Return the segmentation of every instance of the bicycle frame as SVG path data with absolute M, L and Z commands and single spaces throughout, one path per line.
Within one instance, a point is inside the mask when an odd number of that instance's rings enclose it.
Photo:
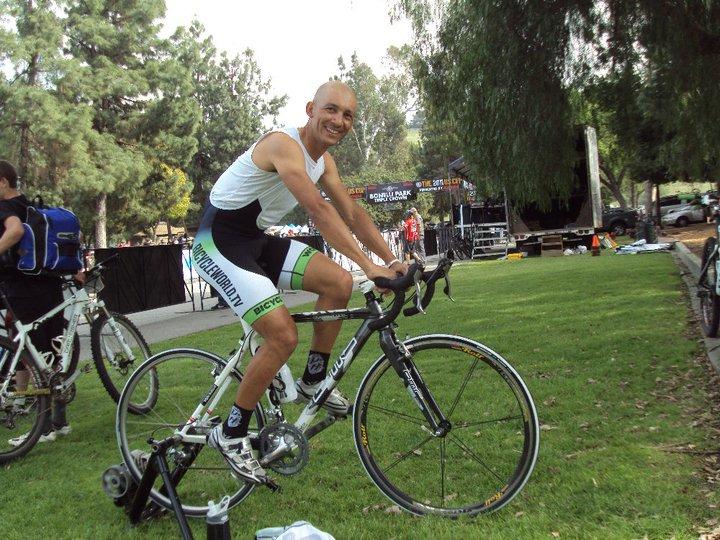
M 408 392 L 432 427 L 435 435 L 443 433 L 449 425 L 410 359 L 409 353 L 397 339 L 392 323 L 378 329 L 372 328 L 372 323 L 380 318 L 383 312 L 378 299 L 372 291 L 365 293 L 367 307 L 341 310 L 306 312 L 291 315 L 296 323 L 359 319 L 364 321 L 341 353 L 313 397 L 307 404 L 294 424 L 299 429 L 311 438 L 334 423 L 338 419 L 331 415 L 317 424 L 311 425 L 322 405 L 341 379 L 373 333 L 378 330 L 381 347 L 397 373 L 403 379 Z M 212 386 L 185 424 L 176 434 L 186 443 L 205 444 L 205 435 L 188 433 L 199 419 L 202 425 L 208 423 L 215 408 L 232 380 L 229 374 L 239 366 L 244 355 L 253 348 L 257 335 L 252 329 L 240 340 L 238 349 L 228 360 L 222 371 L 216 375 Z M 274 451 L 262 458 L 263 465 L 288 450 L 281 445 Z M 271 411 L 280 421 L 284 419 L 278 404 L 271 402 Z
M 102 310 L 110 317 L 103 301 L 98 299 L 92 299 L 84 288 L 79 287 L 71 295 L 60 304 L 32 322 L 24 324 L 19 321 L 12 311 L 12 307 L 3 293 L 2 297 L 5 305 L 13 315 L 13 321 L 16 334 L 12 340 L 18 344 L 17 349 L 10 364 L 8 373 L 14 372 L 23 350 L 27 350 L 43 374 L 48 379 L 54 373 L 47 356 L 51 353 L 40 353 L 30 339 L 29 333 L 41 324 L 67 308 L 70 308 L 68 327 L 64 330 L 60 358 L 61 362 L 60 373 L 67 373 L 71 359 L 73 342 L 81 315 L 85 315 L 89 323 L 91 320 L 90 315 L 93 311 Z M 81 370 L 77 369 L 58 385 L 58 390 L 63 391 L 68 388 L 81 375 Z M 131 351 L 124 340 L 119 339 L 125 353 L 132 357 Z M 10 381 L 10 378 L 0 386 L 0 393 L 5 392 Z M 116 325 L 111 324 L 114 333 L 118 336 L 119 330 Z

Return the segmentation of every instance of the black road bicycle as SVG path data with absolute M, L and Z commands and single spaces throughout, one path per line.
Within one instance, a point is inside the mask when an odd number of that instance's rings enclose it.
M 331 413 L 316 422 L 322 403 L 342 378 L 371 335 L 377 331 L 383 353 L 368 370 L 360 384 L 351 414 L 356 451 L 371 480 L 393 503 L 412 513 L 448 516 L 474 515 L 499 509 L 512 500 L 526 484 L 535 464 L 539 446 L 539 424 L 533 400 L 521 377 L 506 360 L 485 345 L 464 337 L 440 333 L 399 340 L 393 324 L 405 304 L 406 290 L 415 286 L 414 304 L 403 311 L 406 316 L 425 311 L 433 297 L 436 281 L 445 278 L 445 293 L 450 296 L 449 272 L 453 259 L 445 258 L 430 272 L 413 265 L 407 275 L 392 281 L 378 279 L 376 285 L 394 291 L 394 299 L 384 310 L 371 285 L 364 287 L 365 306 L 361 308 L 293 314 L 296 323 L 354 319 L 363 321 L 314 396 L 293 424 L 286 422 L 282 400 L 288 391 L 278 376 L 255 411 L 251 433 L 262 465 L 282 475 L 298 474 L 308 462 L 309 440 L 338 420 Z M 228 360 L 198 349 L 175 349 L 159 353 L 142 364 L 130 377 L 119 401 L 116 419 L 116 433 L 120 451 L 136 483 L 143 474 L 135 455 L 149 450 L 148 437 L 172 442 L 168 457 L 177 491 L 187 515 L 205 516 L 208 501 L 230 496 L 230 507 L 245 499 L 256 486 L 236 480 L 217 450 L 205 449 L 207 432 L 221 420 L 213 412 L 229 410 L 242 375 L 239 364 L 244 355 L 256 351 L 259 339 L 251 329 Z M 144 396 L 155 375 L 160 383 L 158 398 L 152 410 L 141 415 L 130 414 L 136 392 Z M 172 506 L 163 489 L 152 490 L 151 499 L 168 509 Z

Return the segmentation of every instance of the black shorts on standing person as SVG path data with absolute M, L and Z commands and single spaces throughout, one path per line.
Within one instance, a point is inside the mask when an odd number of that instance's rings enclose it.
M 0 286 L 7 297 L 15 317 L 23 323 L 28 324 L 63 302 L 62 282 L 59 277 L 47 275 L 26 275 L 10 264 L 15 258 L 14 253 L 17 243 L 22 235 L 22 223 L 25 218 L 30 201 L 17 190 L 17 175 L 12 165 L 6 161 L 0 159 L 0 253 L 6 263 L 0 267 Z M 56 356 L 52 344 L 52 338 L 62 335 L 64 327 L 63 313 L 60 312 L 29 332 L 29 338 L 40 353 L 50 353 Z M 65 405 L 54 400 L 52 404 L 52 414 L 48 416 L 39 442 L 45 442 L 55 440 L 58 434 L 65 435 L 71 431 L 65 416 Z M 8 442 L 20 444 L 27 434 L 25 434 Z M 20 385 L 28 384 L 24 381 L 16 383 Z M 21 226 L 18 231 L 18 220 Z

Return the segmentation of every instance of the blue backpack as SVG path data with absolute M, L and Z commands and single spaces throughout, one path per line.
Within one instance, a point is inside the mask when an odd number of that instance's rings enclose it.
M 17 269 L 27 274 L 38 274 L 42 271 L 64 274 L 74 273 L 83 268 L 80 240 L 80 224 L 76 215 L 69 210 L 59 207 L 44 207 L 41 202 L 37 206 L 27 206 L 27 217 L 23 224 L 24 234 L 17 246 L 17 252 L 18 256 Z

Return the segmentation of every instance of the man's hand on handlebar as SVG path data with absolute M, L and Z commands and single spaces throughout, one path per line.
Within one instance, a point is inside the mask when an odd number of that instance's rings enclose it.
M 407 264 L 403 262 L 399 261 L 395 261 L 392 265 L 390 265 L 389 269 L 394 271 L 397 275 L 406 275 L 407 273 L 409 268 Z
M 379 266 L 374 264 L 364 271 L 368 279 L 374 282 L 378 278 L 385 278 L 389 280 L 397 278 L 399 270 L 394 270 L 403 263 L 395 263 L 392 268 L 387 268 L 383 266 Z M 382 294 L 389 291 L 378 286 L 378 289 Z M 407 273 L 407 267 L 402 264 L 404 270 L 403 274 Z

